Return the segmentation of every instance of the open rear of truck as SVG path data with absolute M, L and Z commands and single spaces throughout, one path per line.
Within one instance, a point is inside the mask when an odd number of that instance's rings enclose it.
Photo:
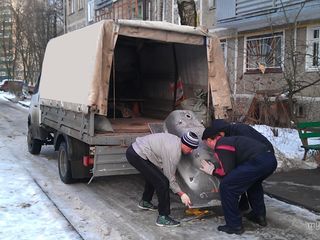
M 198 29 L 161 22 L 133 21 L 122 20 L 117 21 L 103 21 L 82 29 L 67 34 L 50 41 L 46 50 L 40 83 L 40 126 L 53 136 L 55 148 L 59 151 L 59 169 L 61 180 L 68 184 L 75 179 L 91 176 L 102 176 L 134 173 L 136 171 L 126 162 L 125 153 L 128 146 L 139 136 L 149 134 L 153 131 L 162 131 L 163 120 L 175 109 L 205 109 L 199 120 L 205 122 L 213 116 L 225 118 L 227 109 L 231 109 L 230 92 L 224 68 L 224 62 L 218 39 Z M 44 145 L 46 139 L 39 139 Z

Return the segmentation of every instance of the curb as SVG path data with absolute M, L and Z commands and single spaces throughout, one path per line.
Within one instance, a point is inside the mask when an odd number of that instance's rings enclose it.
M 311 206 L 305 205 L 307 204 L 302 204 L 288 198 L 283 197 L 279 196 L 276 194 L 271 193 L 266 190 L 264 190 L 264 194 L 265 194 L 270 197 L 278 200 L 289 204 L 292 205 L 306 209 L 316 214 L 320 214 L 319 210 Z
M 18 101 L 18 104 L 22 105 L 23 107 L 30 108 L 30 105 L 24 103 L 20 101 Z
M 25 102 L 19 101 L 15 101 L 14 99 L 16 98 L 9 98 L 5 96 L 3 97 L 5 98 L 9 101 L 13 103 L 17 103 L 23 106 L 24 107 L 25 107 L 29 108 L 30 106 L 29 105 L 24 103 Z

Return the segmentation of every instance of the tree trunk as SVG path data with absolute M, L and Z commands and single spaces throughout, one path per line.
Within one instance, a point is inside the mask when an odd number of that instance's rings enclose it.
M 196 6 L 194 0 L 179 0 L 177 1 L 179 14 L 181 21 L 181 25 L 186 25 L 196 27 L 197 25 L 197 15 Z

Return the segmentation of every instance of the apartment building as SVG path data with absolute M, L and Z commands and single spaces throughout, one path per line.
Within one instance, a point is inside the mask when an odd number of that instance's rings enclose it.
M 135 19 L 157 21 L 164 21 L 177 24 L 180 24 L 180 20 L 178 10 L 177 0 L 96 0 L 95 5 L 96 21 L 103 19 Z M 197 25 L 211 27 L 215 25 L 215 0 L 195 0 L 196 9 L 197 13 Z M 189 3 L 192 1 L 186 0 L 181 2 Z
M 310 85 L 294 94 L 294 102 L 295 114 L 297 118 L 320 120 L 320 89 L 319 84 L 315 84 L 320 78 L 320 0 L 311 0 L 307 1 L 295 0 L 216 0 L 216 28 L 211 32 L 217 32 L 220 36 L 226 60 L 226 65 L 229 76 L 230 85 L 237 105 L 237 115 L 241 116 L 247 111 L 255 94 L 261 93 L 266 101 L 272 101 L 272 97 L 279 99 L 279 95 L 285 98 L 290 86 L 295 90 Z M 277 121 L 285 121 L 283 118 Z M 284 110 L 281 114 L 286 114 Z
M 12 74 L 12 70 L 13 52 L 14 51 L 13 46 L 13 29 L 12 12 L 10 7 L 11 5 L 11 1 L 8 1 L 4 0 L 0 2 L 0 80 L 4 79 L 11 78 Z
M 90 21 L 89 17 L 91 17 L 90 12 L 92 14 L 93 9 L 90 9 L 90 3 L 94 1 L 80 0 L 64 0 L 64 10 L 65 28 L 65 32 L 68 32 L 76 30 L 88 25 Z
M 180 20 L 178 10 L 177 0 L 64 0 L 65 16 L 65 32 L 72 31 L 101 20 L 104 19 L 135 19 L 139 20 L 162 21 L 178 24 L 180 24 Z M 215 24 L 215 0 L 195 0 L 197 16 L 197 25 L 205 26 L 211 29 Z M 187 3 L 192 2 L 189 0 L 181 1 Z

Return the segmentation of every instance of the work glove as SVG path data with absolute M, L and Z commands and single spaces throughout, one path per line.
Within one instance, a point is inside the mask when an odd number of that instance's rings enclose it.
M 210 175 L 212 175 L 214 170 L 215 170 L 215 167 L 213 163 L 209 161 L 203 160 L 201 160 L 201 165 L 200 170 L 201 170 L 206 173 Z
M 186 204 L 184 205 L 190 207 L 192 205 L 191 201 L 189 197 L 186 193 L 183 193 L 180 197 L 183 204 Z

